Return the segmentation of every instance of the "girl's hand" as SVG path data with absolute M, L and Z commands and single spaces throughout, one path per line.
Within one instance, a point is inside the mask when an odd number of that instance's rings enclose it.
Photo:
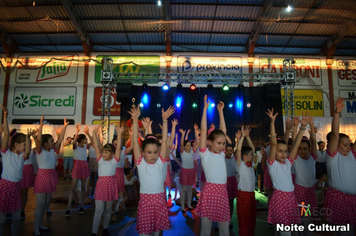
M 80 124 L 78 122 L 76 125 L 76 133 L 78 134 L 80 130 Z
M 97 135 L 99 133 L 100 127 L 101 126 L 98 126 L 94 127 L 94 128 L 92 132 L 93 132 L 93 135 Z
M 215 128 L 215 124 L 213 122 L 210 126 L 210 128 L 216 129 Z
M 67 122 L 66 116 L 64 119 L 64 127 L 65 127 L 71 122 Z
M 164 120 L 164 121 L 168 119 L 175 111 L 175 107 L 173 106 L 169 106 L 169 107 L 165 112 L 163 108 L 162 109 L 162 120 Z
M 0 106 L 4 112 L 4 114 L 7 118 L 8 112 L 7 107 L 5 107 L 1 105 Z
M 311 128 L 313 126 L 314 128 L 313 117 L 309 115 L 311 114 L 307 112 L 306 112 L 304 116 L 304 117 L 308 122 L 308 123 L 310 126 Z
M 186 131 L 182 129 L 179 129 L 179 132 L 183 135 L 184 135 Z
M 38 128 L 32 130 L 34 131 L 32 135 L 32 136 L 35 141 L 37 136 L 38 130 Z
M 295 116 L 293 120 L 293 122 L 294 126 L 298 126 L 298 125 L 300 122 L 300 118 L 297 116 Z
M 125 131 L 125 127 L 124 126 L 120 127 L 121 126 L 116 126 L 115 129 L 116 133 L 117 131 L 118 136 L 122 134 L 121 133 Z
M 239 130 L 236 132 L 235 133 L 236 140 L 239 140 L 240 139 L 242 135 L 241 130 Z
M 210 101 L 208 101 L 208 98 L 207 93 L 204 97 L 204 109 L 208 109 Z
M 302 116 L 302 120 L 300 122 L 302 128 L 304 128 L 308 125 L 309 121 L 309 119 L 308 112 L 306 112 L 304 113 L 303 111 Z
M 194 126 L 194 130 L 197 130 L 199 128 L 197 124 L 195 122 Z
M 146 130 L 147 129 L 148 129 L 150 124 L 152 124 L 152 122 L 149 117 L 144 117 L 146 118 L 141 119 L 142 124 Z
M 177 119 L 173 119 L 172 122 L 171 120 L 172 126 L 177 126 L 179 124 Z
M 191 131 L 191 129 L 188 129 L 187 133 L 189 134 Z
M 57 135 L 58 136 L 59 136 L 62 130 L 62 128 L 60 127 L 56 128 L 55 127 L 55 131 Z
M 249 137 L 249 132 L 250 134 L 251 128 L 248 126 L 243 126 L 241 127 L 242 135 L 242 136 L 247 137 Z
M 292 129 L 293 128 L 293 124 L 292 120 L 288 117 L 285 122 L 286 126 L 286 130 L 288 131 Z
M 335 112 L 337 113 L 341 113 L 344 108 L 344 106 L 345 106 L 343 102 L 344 102 L 344 98 L 338 97 L 336 102 L 335 104 L 336 108 Z
M 89 135 L 89 128 L 86 126 L 85 126 L 83 131 L 84 131 L 85 134 Z
M 221 101 L 219 101 L 219 104 L 217 106 L 217 110 L 220 112 L 222 112 L 224 107 L 224 103 Z
M 276 118 L 278 114 L 278 112 L 275 114 L 273 114 L 273 107 L 270 111 L 268 108 L 268 112 L 265 113 L 269 116 L 271 122 L 273 122 L 274 123 Z
M 200 129 L 196 129 L 198 130 L 194 130 L 195 134 L 195 136 L 199 138 L 200 133 Z
M 28 137 L 32 136 L 34 136 L 32 135 L 36 132 L 34 131 L 36 130 L 28 128 L 27 131 L 27 136 L 30 136 Z
M 127 112 L 131 115 L 131 116 L 133 120 L 136 119 L 134 120 L 138 120 L 138 119 L 140 115 L 140 109 L 138 105 L 134 107 L 130 109 L 131 110 Z
M 41 116 L 40 123 L 40 125 L 44 126 L 43 125 L 44 116 Z
M 318 131 L 317 127 L 314 127 L 314 133 L 315 135 Z M 311 134 L 311 130 L 308 130 L 309 134 Z

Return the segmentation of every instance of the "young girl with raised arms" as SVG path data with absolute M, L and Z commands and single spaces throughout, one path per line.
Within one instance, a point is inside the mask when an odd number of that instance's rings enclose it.
M 38 167 L 37 173 L 34 186 L 34 193 L 37 193 L 36 200 L 37 200 L 34 218 L 34 235 L 40 235 L 40 231 L 46 231 L 48 232 L 52 230 L 43 226 L 43 222 L 45 213 L 49 206 L 52 195 L 52 192 L 56 192 L 56 185 L 58 182 L 58 176 L 55 168 L 57 159 L 56 158 L 56 153 L 58 154 L 60 147 L 61 143 L 63 140 L 66 128 L 69 123 L 70 122 L 66 122 L 66 117 L 64 120 L 64 125 L 61 129 L 61 131 L 57 141 L 55 143 L 52 135 L 48 134 L 42 134 L 44 116 L 42 116 L 40 122 L 37 138 L 35 141 L 36 145 L 36 156 Z
M 119 146 L 115 151 L 115 146 L 111 144 L 106 144 L 102 147 L 100 146 L 99 141 L 99 127 L 96 127 L 93 131 L 93 138 L 94 146 L 98 163 L 98 179 L 96 187 L 95 196 L 95 212 L 93 220 L 92 232 L 92 236 L 96 235 L 99 227 L 101 218 L 104 212 L 104 219 L 103 230 L 102 235 L 110 235 L 108 228 L 110 221 L 112 205 L 114 200 L 118 199 L 118 187 L 117 180 L 115 176 L 116 166 L 120 159 L 121 152 L 121 148 Z M 116 126 L 115 128 L 117 135 L 118 143 L 121 143 L 121 135 L 125 128 Z
M 228 196 L 226 182 L 227 184 L 227 173 L 225 161 L 226 129 L 226 127 L 223 113 L 224 103 L 220 102 L 217 107 L 219 113 L 220 125 L 221 130 L 214 129 L 208 136 L 208 148 L 207 145 L 207 110 L 209 106 L 209 102 L 206 94 L 204 97 L 204 107 L 201 122 L 200 156 L 206 179 L 205 185 L 198 202 L 196 212 L 201 218 L 201 236 L 210 236 L 212 223 L 214 221 L 219 223 L 219 234 L 222 236 L 229 236 L 229 222 L 230 220 Z
M 136 229 L 140 235 L 158 235 L 161 230 L 169 229 L 168 211 L 166 206 L 166 202 L 164 184 L 166 176 L 166 171 L 169 160 L 170 162 L 169 156 L 167 156 L 167 128 L 167 119 L 174 113 L 175 108 L 170 106 L 165 112 L 162 108 L 162 118 L 163 122 L 162 133 L 162 143 L 160 149 L 158 140 L 154 135 L 148 134 L 142 144 L 142 153 L 138 141 L 138 119 L 140 115 L 140 110 L 138 106 L 131 109 L 130 113 L 133 121 L 133 139 L 132 137 L 133 144 L 134 160 L 137 166 L 140 179 L 140 199 L 137 211 L 137 220 Z
M 350 224 L 351 228 L 350 232 L 337 232 L 341 235 L 354 235 L 353 228 L 356 224 L 356 150 L 356 144 L 351 145 L 349 136 L 339 132 L 339 120 L 340 114 L 344 108 L 343 100 L 342 98 L 338 98 L 335 104 L 336 108 L 333 118 L 332 125 L 332 130 L 329 136 L 327 148 L 326 162 L 327 172 L 329 175 L 329 184 L 330 188 L 327 190 L 324 204 L 324 208 L 330 209 L 332 213 L 326 219 L 335 224 L 341 224 L 343 225 Z
M 0 235 L 2 236 L 7 213 L 12 213 L 12 218 L 11 231 L 13 236 L 18 235 L 18 232 L 20 224 L 21 200 L 20 189 L 20 182 L 22 178 L 22 173 L 24 164 L 24 160 L 28 158 L 30 153 L 31 147 L 30 137 L 34 131 L 28 129 L 26 135 L 22 133 L 18 133 L 13 136 L 11 140 L 10 147 L 8 147 L 8 142 L 10 137 L 7 116 L 8 112 L 7 109 L 1 106 L 3 110 L 4 114 L 3 118 L 4 122 L 4 136 L 1 145 L 1 149 L 3 170 L 0 182 Z
M 86 180 L 90 177 L 89 165 L 87 161 L 87 151 L 90 147 L 92 145 L 92 138 L 89 134 L 89 128 L 85 125 L 84 132 L 90 137 L 91 141 L 88 145 L 87 142 L 87 138 L 85 134 L 78 134 L 80 130 L 80 124 L 76 124 L 76 132 L 73 140 L 73 144 L 74 158 L 76 161 L 72 172 L 72 176 L 73 180 L 72 181 L 71 191 L 69 195 L 67 211 L 65 213 L 65 217 L 70 217 L 70 211 L 72 203 L 77 187 L 78 180 L 82 181 L 81 182 L 81 189 L 85 189 Z M 81 200 L 80 198 L 81 205 L 78 214 L 84 214 L 85 191 L 82 191 L 81 194 Z

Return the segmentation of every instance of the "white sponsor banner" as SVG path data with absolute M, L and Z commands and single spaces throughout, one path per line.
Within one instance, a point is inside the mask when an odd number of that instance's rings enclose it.
M 16 83 L 73 83 L 77 82 L 78 72 L 78 56 L 74 55 L 58 57 L 45 57 L 41 56 L 37 57 L 25 57 L 20 55 L 18 59 L 22 64 L 18 64 L 16 71 Z M 29 69 L 38 67 L 43 66 L 38 69 Z M 26 68 L 23 66 L 26 65 Z
M 296 85 L 303 85 L 307 86 L 314 85 L 318 85 L 318 86 L 322 85 L 321 61 L 320 59 L 314 58 L 313 59 L 309 58 L 294 58 L 295 62 L 294 67 L 295 65 L 296 77 L 298 81 Z M 283 73 L 283 60 L 286 58 L 270 58 L 260 57 L 260 72 L 279 73 Z
M 197 72 L 218 73 L 241 73 L 241 69 L 242 61 L 241 57 L 208 57 L 188 55 L 182 56 L 177 56 L 177 70 L 183 72 Z
M 76 98 L 76 87 L 16 87 L 14 91 L 13 106 L 13 115 L 32 115 L 39 116 L 44 115 L 57 116 L 71 116 L 75 114 Z
M 339 90 L 339 96 L 343 98 L 345 98 L 345 106 L 341 114 L 342 117 L 356 117 L 356 90 Z
M 337 74 L 338 82 L 339 86 L 356 86 L 356 60 L 349 60 L 345 59 L 347 60 L 337 60 L 337 68 L 338 76 Z

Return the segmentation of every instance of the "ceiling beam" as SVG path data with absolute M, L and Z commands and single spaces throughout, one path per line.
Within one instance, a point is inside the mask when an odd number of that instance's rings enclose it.
M 249 57 L 253 57 L 256 44 L 257 41 L 260 35 L 263 28 L 264 24 L 262 20 L 258 20 L 253 29 L 247 42 L 246 47 L 247 52 Z M 260 14 L 259 19 L 267 17 L 269 12 L 271 9 L 273 5 L 273 1 L 275 0 L 266 0 Z
M 171 21 L 171 5 L 170 0 L 166 0 L 165 2 L 164 0 L 164 5 L 165 21 L 167 22 L 163 23 L 167 26 L 168 26 L 165 30 L 165 36 L 166 50 L 166 54 L 167 56 L 171 56 L 171 23 L 167 23 Z
M 92 47 L 92 43 L 90 37 L 89 37 L 87 32 L 82 21 L 79 16 L 78 12 L 75 7 L 72 3 L 71 0 L 60 0 L 65 10 L 79 35 L 82 42 L 84 52 L 86 56 L 90 56 L 91 51 Z
M 1 31 L 0 32 L 0 40 L 3 48 L 5 52 L 8 57 L 12 57 L 11 56 L 14 52 L 18 51 L 18 47 L 17 43 L 8 36 L 5 32 Z
M 334 53 L 335 53 L 338 43 L 347 36 L 348 33 L 356 31 L 356 21 L 354 20 L 346 20 L 338 29 L 336 33 L 331 36 L 331 38 L 322 45 L 322 50 L 327 58 L 328 59 L 332 58 Z

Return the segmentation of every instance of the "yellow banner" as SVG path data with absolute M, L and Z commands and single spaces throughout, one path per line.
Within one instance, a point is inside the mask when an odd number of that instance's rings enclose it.
M 309 112 L 311 116 L 318 117 L 322 117 L 324 116 L 323 103 L 323 95 L 321 90 L 294 90 L 295 113 L 296 116 L 302 116 L 302 112 L 307 111 Z M 283 113 L 285 112 L 284 109 L 284 90 L 281 90 L 282 101 L 283 107 Z
M 116 125 L 114 126 L 120 125 L 120 120 L 110 120 L 110 124 Z M 93 120 L 92 123 L 94 125 L 101 125 L 101 120 Z

